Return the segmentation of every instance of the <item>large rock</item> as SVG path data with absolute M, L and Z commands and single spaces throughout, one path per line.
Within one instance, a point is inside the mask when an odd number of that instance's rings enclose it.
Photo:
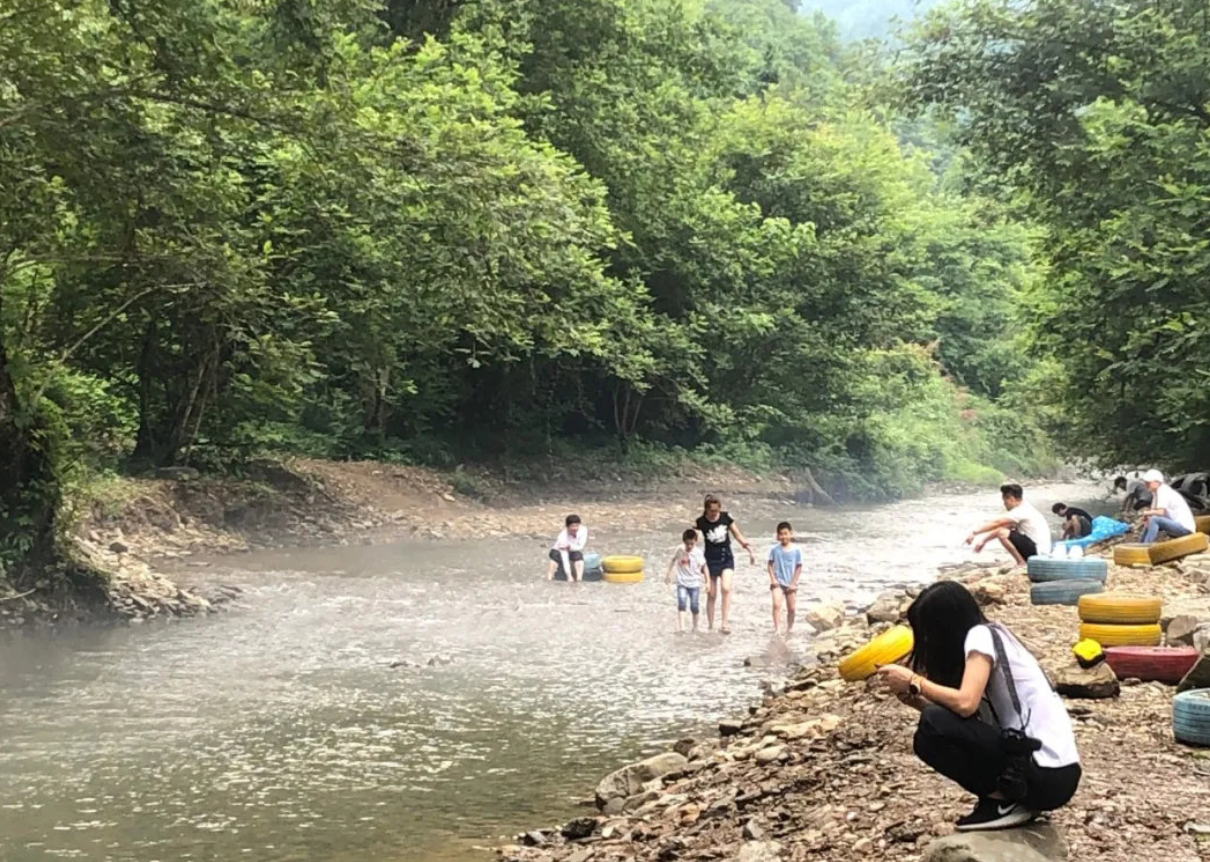
M 788 740 L 796 740 L 808 737 L 817 737 L 833 731 L 841 724 L 841 717 L 832 714 L 828 714 L 817 718 L 798 723 L 772 725 L 769 730 L 771 735 Z
M 1177 693 L 1200 688 L 1210 688 L 1210 654 L 1203 654 L 1177 686 Z
M 800 612 L 801 617 L 818 632 L 826 631 L 837 628 L 843 624 L 845 616 L 845 605 L 840 602 L 825 602 L 811 605 L 804 610 Z
M 599 808 L 604 809 L 612 799 L 626 799 L 642 792 L 645 783 L 666 775 L 684 770 L 688 763 L 687 759 L 682 755 L 674 752 L 667 752 L 624 767 L 605 777 L 596 788 L 596 801 Z
M 1084 669 L 1074 665 L 1058 669 L 1055 674 L 1055 689 L 1062 695 L 1073 698 L 1081 698 L 1098 699 L 1116 697 L 1120 692 L 1120 684 L 1114 672 L 1106 662 L 1102 662 L 1090 669 Z
M 1166 641 L 1169 646 L 1185 645 L 1192 646 L 1194 633 L 1203 623 L 1193 615 L 1183 614 L 1174 617 L 1169 621 L 1166 630 Z
M 1166 630 L 1176 617 L 1186 616 L 1192 617 L 1201 622 L 1210 622 L 1210 598 L 1202 597 L 1188 597 L 1175 599 L 1164 603 L 1161 616 L 1161 624 Z
M 781 857 L 782 849 L 781 845 L 774 841 L 748 841 L 743 845 L 733 862 L 777 862 Z
M 884 593 L 864 612 L 870 624 L 879 623 L 897 623 L 900 619 L 903 600 L 900 596 L 894 593 Z
M 1052 862 L 1069 858 L 1066 843 L 1060 832 L 1051 823 L 1036 823 L 1024 827 L 994 832 L 957 833 L 932 842 L 923 855 L 922 862 Z

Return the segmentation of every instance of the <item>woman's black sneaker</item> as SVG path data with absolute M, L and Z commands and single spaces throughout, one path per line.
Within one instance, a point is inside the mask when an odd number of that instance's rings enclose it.
M 956 827 L 957 831 L 980 831 L 1004 829 L 1022 825 L 1034 819 L 1036 814 L 1018 803 L 987 798 L 980 801 L 972 812 L 957 821 Z

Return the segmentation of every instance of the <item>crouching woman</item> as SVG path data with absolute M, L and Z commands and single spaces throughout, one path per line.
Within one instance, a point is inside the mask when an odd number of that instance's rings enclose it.
M 1027 823 L 1041 812 L 1057 809 L 1071 800 L 1082 776 L 1070 717 L 1035 658 L 1004 626 L 988 623 L 968 590 L 957 582 L 943 581 L 926 588 L 907 611 L 915 642 L 909 668 L 892 664 L 878 670 L 887 687 L 903 702 L 921 711 L 913 750 L 923 762 L 979 798 L 973 811 L 956 822 L 959 831 L 1002 829 Z

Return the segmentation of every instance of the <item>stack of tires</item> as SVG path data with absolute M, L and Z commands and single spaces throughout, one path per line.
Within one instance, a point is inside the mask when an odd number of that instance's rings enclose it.
M 613 555 L 604 557 L 601 562 L 603 570 L 603 578 L 607 583 L 620 584 L 640 583 L 644 578 L 644 562 L 641 556 Z
M 1147 547 L 1150 565 L 1155 565 L 1180 559 L 1191 554 L 1201 553 L 1210 550 L 1210 536 L 1201 532 L 1195 532 L 1185 536 L 1161 542 L 1157 542 Z
M 898 662 L 913 650 L 914 642 L 912 630 L 906 626 L 900 625 L 889 629 L 843 659 L 839 664 L 839 671 L 842 678 L 847 681 L 859 681 L 871 677 L 880 666 Z
M 1104 647 L 1131 646 L 1157 646 L 1162 640 L 1162 631 L 1159 623 L 1162 607 L 1161 598 L 1124 595 L 1116 593 L 1105 593 L 1098 595 L 1084 595 L 1079 598 L 1078 605 L 1080 619 L 1079 638 L 1095 640 Z
M 1103 592 L 1108 573 L 1108 563 L 1102 558 L 1070 559 L 1031 557 L 1027 564 L 1027 573 L 1033 585 L 1031 589 L 1031 602 L 1036 605 L 1075 605 L 1082 596 Z

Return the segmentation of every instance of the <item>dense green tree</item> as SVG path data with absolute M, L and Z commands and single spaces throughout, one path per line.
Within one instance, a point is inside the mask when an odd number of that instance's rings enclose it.
M 1081 441 L 1076 454 L 1111 464 L 1125 462 L 1203 468 L 1210 459 L 1210 431 L 1205 370 L 1210 364 L 1210 336 L 1202 322 L 1210 311 L 1205 281 L 1210 259 L 1206 202 L 1210 171 L 1205 139 L 1210 123 L 1209 30 L 1204 2 L 1044 0 L 1023 4 L 986 0 L 969 0 L 933 15 L 916 33 L 915 50 L 903 71 L 904 86 L 916 102 L 957 116 L 961 143 L 972 151 L 984 187 L 1000 192 L 1044 227 L 1044 248 L 1052 267 L 1024 302 L 1034 321 L 1037 347 L 1057 361 L 1070 441 Z

